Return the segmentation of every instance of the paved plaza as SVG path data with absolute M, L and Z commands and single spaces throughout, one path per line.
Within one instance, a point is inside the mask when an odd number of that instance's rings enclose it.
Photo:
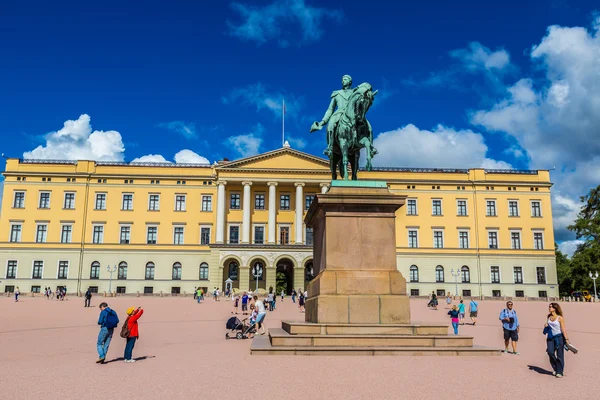
M 579 354 L 566 353 L 565 377 L 559 380 L 551 376 L 542 331 L 548 304 L 544 302 L 515 302 L 521 325 L 520 355 L 502 355 L 498 357 L 378 357 L 351 356 L 329 357 L 293 356 L 249 356 L 250 340 L 225 340 L 225 322 L 231 315 L 232 302 L 208 300 L 199 305 L 190 298 L 121 297 L 106 300 L 124 321 L 127 307 L 141 305 L 146 310 L 140 321 L 140 338 L 134 350 L 135 365 L 122 362 L 125 341 L 115 332 L 105 365 L 94 364 L 97 358 L 96 348 L 98 304 L 105 299 L 94 296 L 91 308 L 83 308 L 83 299 L 72 297 L 62 302 L 40 298 L 22 297 L 19 303 L 3 296 L 0 300 L 0 378 L 3 398 L 35 399 L 59 397 L 63 399 L 125 397 L 135 399 L 231 398 L 324 399 L 435 399 L 440 398 L 493 399 L 540 399 L 557 398 L 590 399 L 596 397 L 599 385 L 597 378 L 600 365 L 600 304 L 570 303 L 563 304 L 570 339 L 581 349 Z M 504 304 L 499 301 L 482 301 L 477 326 L 460 326 L 460 334 L 475 336 L 475 345 L 502 347 L 502 331 L 497 317 Z M 442 298 L 438 311 L 428 310 L 425 300 L 411 300 L 412 322 L 449 322 Z M 288 298 L 277 303 L 277 310 L 266 315 L 266 327 L 280 327 L 280 320 L 303 320 L 303 316 Z

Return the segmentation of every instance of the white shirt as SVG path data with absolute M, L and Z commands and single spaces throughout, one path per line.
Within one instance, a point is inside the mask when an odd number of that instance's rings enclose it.
M 257 300 L 255 303 L 255 306 L 259 314 L 261 313 L 265 313 L 266 311 L 265 307 L 262 301 L 261 300 Z

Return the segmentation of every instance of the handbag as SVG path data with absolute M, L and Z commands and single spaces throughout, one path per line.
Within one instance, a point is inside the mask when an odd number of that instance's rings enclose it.
M 577 348 L 569 342 L 566 342 L 564 346 L 564 348 L 566 351 L 570 351 L 574 353 L 572 354 L 577 354 L 578 352 L 578 348 Z

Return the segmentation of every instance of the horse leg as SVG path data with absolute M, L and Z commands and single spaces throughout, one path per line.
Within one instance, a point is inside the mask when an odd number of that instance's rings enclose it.
M 355 154 L 353 158 L 354 159 L 354 163 L 352 166 L 352 180 L 358 180 L 357 176 L 359 168 L 360 150 L 358 150 Z
M 344 180 L 348 180 L 348 173 L 347 169 L 348 161 L 348 141 L 344 139 L 340 139 L 340 145 L 342 156 L 342 165 L 343 169 L 341 172 L 341 176 L 342 174 Z
M 366 152 L 367 159 L 366 164 L 366 170 L 371 172 L 372 168 L 372 160 L 373 152 L 372 154 L 373 148 L 371 142 L 365 137 L 363 137 L 360 141 L 361 145 L 365 148 Z
M 337 174 L 336 170 L 338 162 L 338 157 L 334 154 L 333 153 L 330 157 L 330 167 L 332 176 L 332 180 L 337 180 Z

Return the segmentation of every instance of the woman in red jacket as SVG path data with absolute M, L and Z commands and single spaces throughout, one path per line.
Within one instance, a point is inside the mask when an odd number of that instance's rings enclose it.
M 138 320 L 143 313 L 143 309 L 140 307 L 136 308 L 130 307 L 127 311 L 128 318 L 126 322 L 128 326 L 130 333 L 126 343 L 124 355 L 125 361 L 132 363 L 136 361 L 135 359 L 132 359 L 132 353 L 135 343 L 139 336 L 138 325 Z

